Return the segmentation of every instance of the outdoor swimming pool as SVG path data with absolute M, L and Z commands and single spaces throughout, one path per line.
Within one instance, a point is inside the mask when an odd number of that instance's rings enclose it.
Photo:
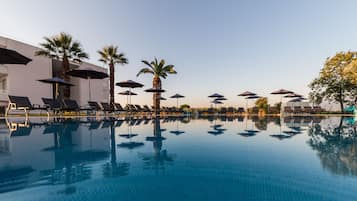
M 88 119 L 84 118 L 77 120 L 53 120 L 46 122 L 39 118 L 33 118 L 30 123 L 20 119 L 1 120 L 0 128 L 0 201 L 12 201 L 109 200 L 132 201 L 138 200 L 169 201 L 251 200 L 312 201 L 357 200 L 357 136 L 353 118 L 323 118 L 311 117 L 287 118 L 283 119 L 270 117 L 262 119 L 256 118 L 211 118 L 201 119 L 175 118 L 156 120 L 138 120 L 120 121 Z

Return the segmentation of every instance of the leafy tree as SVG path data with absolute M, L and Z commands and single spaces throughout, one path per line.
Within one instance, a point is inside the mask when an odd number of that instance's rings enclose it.
M 178 73 L 174 70 L 174 65 L 167 65 L 165 64 L 165 60 L 161 59 L 160 63 L 156 58 L 153 61 L 149 62 L 145 60 L 141 62 L 148 66 L 142 69 L 137 73 L 137 77 L 138 76 L 142 74 L 152 74 L 153 76 L 153 88 L 156 88 L 161 89 L 161 78 L 167 79 L 166 78 L 168 74 L 176 74 Z M 160 93 L 154 93 L 153 95 L 153 99 L 154 107 L 156 110 L 156 112 L 158 112 L 160 107 Z
M 268 101 L 266 97 L 262 97 L 262 98 L 257 99 L 255 103 L 255 106 L 259 108 L 260 109 L 264 110 L 266 113 L 268 109 Z
M 182 104 L 180 107 L 181 110 L 189 110 L 190 109 L 190 105 L 186 104 Z
M 309 86 L 312 90 L 309 95 L 311 100 L 315 103 L 319 104 L 325 100 L 329 102 L 338 102 L 340 107 L 342 113 L 344 109 L 344 103 L 356 97 L 357 92 L 357 88 L 355 82 L 357 78 L 352 75 L 348 75 L 347 69 L 352 69 L 351 64 L 355 62 L 356 58 L 357 52 L 338 52 L 335 56 L 331 58 L 327 58 L 323 68 L 320 72 L 319 77 L 315 79 L 311 82 Z
M 114 72 L 114 66 L 117 64 L 128 64 L 128 60 L 123 53 L 119 53 L 118 51 L 118 47 L 117 46 L 109 45 L 110 46 L 103 47 L 101 51 L 100 49 L 98 52 L 100 55 L 100 59 L 98 60 L 104 63 L 109 65 L 110 83 L 110 106 L 113 107 L 114 103 L 114 79 L 115 81 Z
M 39 50 L 35 52 L 35 56 L 44 56 L 53 59 L 62 60 L 62 69 L 60 77 L 61 77 L 67 81 L 70 79 L 65 73 L 70 70 L 70 62 L 77 63 L 81 63 L 83 59 L 89 59 L 88 55 L 83 49 L 79 41 L 74 41 L 71 35 L 67 33 L 61 32 L 61 33 L 50 38 L 48 37 L 44 37 L 45 42 L 39 44 L 43 49 Z M 69 87 L 67 87 L 64 96 L 68 98 L 70 94 Z

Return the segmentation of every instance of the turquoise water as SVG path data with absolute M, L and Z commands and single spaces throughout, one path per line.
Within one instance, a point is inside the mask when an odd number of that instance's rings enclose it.
M 208 118 L 204 119 L 174 118 L 169 119 L 116 121 L 109 119 L 80 119 L 66 120 L 56 119 L 48 121 L 40 118 L 34 118 L 27 122 L 22 119 L 0 120 L 0 201 L 18 201 L 107 200 L 134 201 L 138 200 L 191 201 L 262 200 L 287 201 L 353 201 L 357 200 L 357 136 L 354 118 L 309 118 L 252 118 Z

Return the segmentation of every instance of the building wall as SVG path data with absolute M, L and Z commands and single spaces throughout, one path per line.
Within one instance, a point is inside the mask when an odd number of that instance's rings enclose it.
M 0 36 L 0 47 L 12 49 L 33 60 L 26 65 L 0 65 L 0 76 L 7 74 L 7 85 L 8 89 L 6 94 L 0 94 L 0 105 L 7 105 L 7 94 L 20 96 L 28 96 L 33 104 L 42 104 L 41 97 L 52 97 L 52 85 L 39 82 L 36 80 L 51 78 L 52 76 L 52 60 L 48 58 L 40 56 L 34 56 L 35 53 L 39 48 L 17 41 Z M 88 100 L 88 80 L 77 78 L 71 78 L 71 81 L 75 86 L 71 88 L 71 98 L 76 100 L 81 105 L 86 105 Z M 108 79 L 101 80 L 91 80 L 91 96 L 93 101 L 108 102 L 109 100 L 109 86 Z M 83 62 L 79 68 L 85 68 L 89 67 L 98 71 L 107 72 L 107 69 L 89 63 Z
M 52 85 L 42 83 L 36 80 L 40 79 L 44 79 L 52 77 L 51 63 L 51 59 L 43 57 L 35 57 L 34 54 L 38 49 L 38 48 L 16 41 L 1 37 L 0 38 L 0 46 L 5 48 L 14 50 L 22 54 L 27 57 L 31 58 L 33 60 L 27 65 L 2 65 L 6 67 L 8 76 L 7 80 L 8 94 L 13 95 L 24 96 L 28 96 L 33 104 L 42 104 L 41 97 L 52 97 Z M 1 104 L 6 104 L 3 99 Z

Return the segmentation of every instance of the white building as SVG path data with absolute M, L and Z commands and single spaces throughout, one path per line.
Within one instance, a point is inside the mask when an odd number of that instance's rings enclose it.
M 53 85 L 42 83 L 36 80 L 43 79 L 52 78 L 59 69 L 61 65 L 61 61 L 54 60 L 41 56 L 34 56 L 36 51 L 40 48 L 31 45 L 0 36 L 0 47 L 14 50 L 33 60 L 26 65 L 0 65 L 0 106 L 2 108 L 8 104 L 8 95 L 25 96 L 29 97 L 32 104 L 43 104 L 41 98 L 46 97 L 53 98 Z M 75 85 L 71 90 L 70 98 L 75 100 L 82 106 L 86 105 L 89 98 L 88 80 L 84 79 L 71 77 L 71 83 Z M 91 100 L 101 102 L 109 102 L 109 78 L 100 80 L 91 80 Z M 98 71 L 107 72 L 107 69 L 88 63 L 84 62 L 80 64 L 72 64 L 72 67 L 84 68 L 88 67 Z

